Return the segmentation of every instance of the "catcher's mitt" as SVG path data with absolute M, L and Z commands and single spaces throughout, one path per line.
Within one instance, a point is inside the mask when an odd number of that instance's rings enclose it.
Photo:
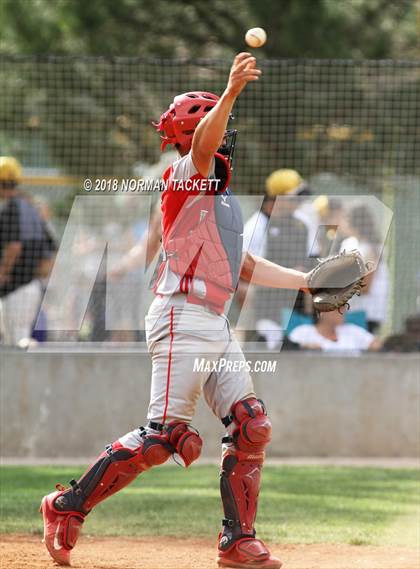
M 320 261 L 318 265 L 310 272 L 307 280 L 308 284 L 308 288 L 313 297 L 314 308 L 319 312 L 326 312 L 333 311 L 347 305 L 349 300 L 356 294 L 360 295 L 360 291 L 365 284 L 364 279 L 368 271 L 367 265 L 364 261 L 359 251 L 355 250 L 348 252 L 342 252 L 341 254 L 329 257 Z

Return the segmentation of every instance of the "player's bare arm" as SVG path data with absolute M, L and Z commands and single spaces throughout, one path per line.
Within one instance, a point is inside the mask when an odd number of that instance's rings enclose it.
M 21 253 L 22 249 L 22 243 L 16 241 L 8 244 L 5 248 L 2 258 L 0 262 L 0 282 L 6 282 L 13 268 Z
M 248 252 L 244 252 L 243 257 L 243 262 L 241 272 L 241 278 L 256 285 L 273 288 L 296 289 L 300 289 L 307 290 L 307 274 L 303 272 L 276 264 L 256 255 L 252 254 Z
M 236 99 L 249 82 L 258 80 L 262 72 L 256 68 L 256 59 L 250 53 L 242 52 L 235 57 L 230 73 L 226 89 L 215 106 L 201 121 L 198 125 L 195 131 L 192 143 L 192 158 L 195 166 L 202 176 L 208 176 L 212 160 L 215 153 L 222 144 L 230 114 Z
M 379 338 L 374 338 L 370 345 L 369 344 L 368 350 L 369 352 L 373 351 L 374 352 L 379 351 L 382 349 L 383 345 L 383 343 L 381 339 Z
M 364 279 L 367 273 L 368 269 L 359 252 L 354 250 L 349 252 L 331 256 L 319 262 L 317 266 L 308 273 L 284 267 L 247 252 L 243 253 L 243 262 L 240 275 L 244 280 L 251 281 L 257 285 L 274 288 L 300 289 L 313 295 L 313 307 L 320 312 L 327 312 L 339 309 L 347 304 L 355 294 L 359 294 L 364 286 Z

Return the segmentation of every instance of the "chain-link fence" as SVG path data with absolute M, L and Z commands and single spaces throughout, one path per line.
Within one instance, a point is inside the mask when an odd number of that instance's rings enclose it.
M 259 61 L 264 76 L 258 83 L 247 88 L 235 104 L 233 125 L 239 132 L 235 156 L 232 189 L 239 195 L 264 194 L 266 177 L 273 171 L 282 168 L 297 170 L 316 197 L 328 194 L 329 200 L 319 199 L 315 206 L 318 220 L 324 228 L 337 226 L 335 210 L 348 207 L 338 197 L 375 195 L 394 211 L 394 219 L 385 245 L 388 285 L 387 312 L 383 330 L 390 332 L 400 329 L 405 318 L 419 310 L 420 284 L 419 240 L 420 182 L 420 63 L 412 61 L 280 60 Z M 158 136 L 151 126 L 177 94 L 191 90 L 203 90 L 222 93 L 229 70 L 229 61 L 195 60 L 145 60 L 134 58 L 0 56 L 0 155 L 16 157 L 24 166 L 22 186 L 36 201 L 38 209 L 55 230 L 58 244 L 68 218 L 75 194 L 83 192 L 80 180 L 86 179 L 160 175 L 162 168 L 150 169 L 161 159 Z M 110 208 L 98 202 L 97 217 L 109 216 L 106 229 L 112 237 L 126 235 L 121 254 L 132 246 L 144 232 L 148 212 L 128 206 Z M 359 212 L 367 224 L 376 223 L 381 234 L 381 216 Z M 89 242 L 95 248 L 93 234 L 83 239 L 83 254 L 89 256 Z M 140 286 L 133 276 L 130 291 Z M 116 202 L 123 203 L 121 196 L 113 196 Z M 253 212 L 247 209 L 245 218 Z

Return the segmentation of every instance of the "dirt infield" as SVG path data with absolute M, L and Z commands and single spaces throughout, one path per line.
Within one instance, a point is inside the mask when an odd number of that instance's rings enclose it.
M 217 567 L 215 560 L 215 545 L 213 541 L 198 539 L 182 540 L 175 538 L 149 538 L 137 539 L 115 538 L 95 538 L 83 537 L 80 541 L 73 555 L 73 568 L 78 569 L 212 569 Z M 285 569 L 418 569 L 420 562 L 420 553 L 414 548 L 388 546 L 384 547 L 317 544 L 315 545 L 278 545 L 271 548 L 283 561 Z M 1 547 L 0 566 L 9 569 L 50 569 L 55 566 L 50 559 L 39 537 L 9 535 L 0 537 Z

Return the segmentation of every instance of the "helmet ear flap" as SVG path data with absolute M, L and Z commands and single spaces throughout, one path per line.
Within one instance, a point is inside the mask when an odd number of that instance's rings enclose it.
M 161 151 L 164 152 L 168 144 L 174 144 L 177 142 L 173 123 L 174 109 L 172 104 L 168 110 L 160 116 L 159 123 L 152 121 L 152 124 L 159 133 L 161 133 Z

